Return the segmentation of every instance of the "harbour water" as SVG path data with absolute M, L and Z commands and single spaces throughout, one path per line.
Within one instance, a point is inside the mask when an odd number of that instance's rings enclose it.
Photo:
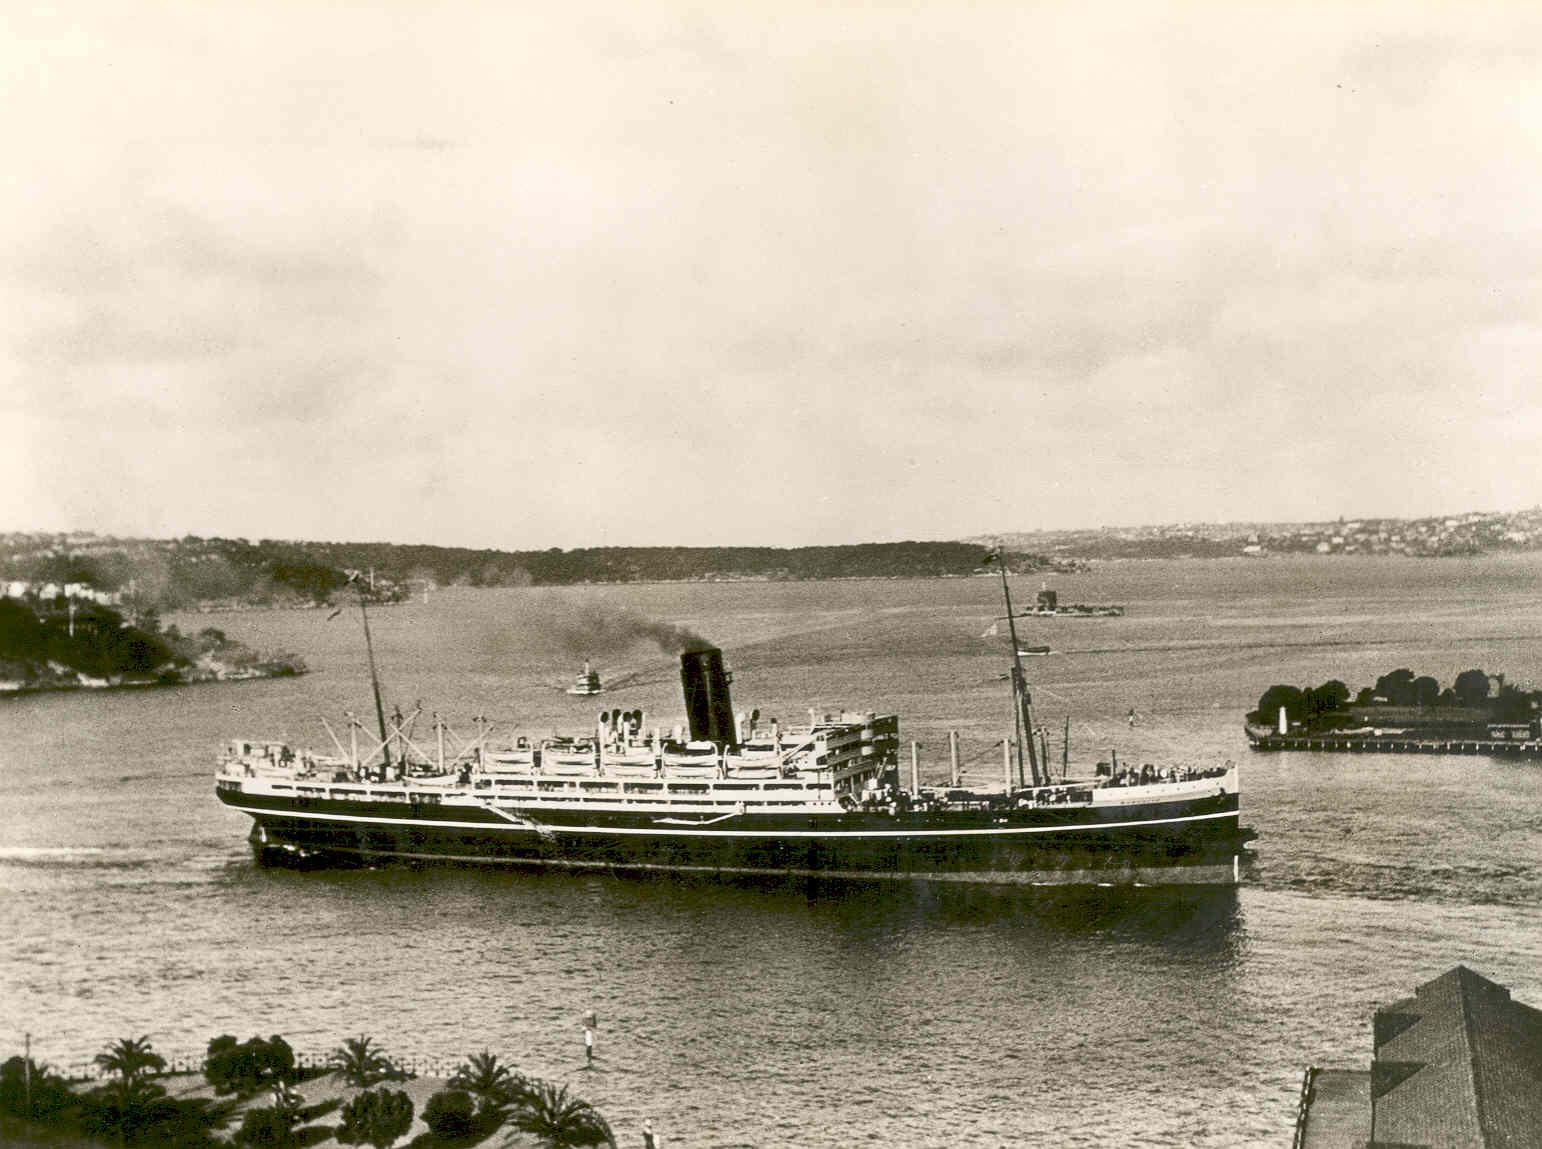
M 296 680 L 4 700 L 0 713 L 0 1057 L 19 1049 L 26 1030 L 44 1060 L 72 1065 L 120 1035 L 148 1033 L 166 1053 L 195 1053 L 216 1033 L 284 1033 L 296 1047 L 319 1052 L 362 1032 L 394 1051 L 444 1059 L 491 1047 L 531 1074 L 567 1081 L 611 1118 L 626 1145 L 648 1115 L 673 1146 L 1078 1145 L 1240 1146 L 1287 1143 L 1303 1067 L 1368 1059 L 1370 1011 L 1458 962 L 1542 1002 L 1542 764 L 1463 757 L 1249 755 L 1240 719 L 1267 685 L 1342 679 L 1357 687 L 1400 665 L 1447 680 L 1471 666 L 1542 681 L 1542 560 L 1532 557 L 1442 561 L 1307 559 L 1127 563 L 1052 581 L 1066 600 L 1128 603 L 1126 618 L 1033 621 L 1023 637 L 1059 652 L 1028 664 L 1056 762 L 1061 717 L 1072 714 L 1072 771 L 1117 748 L 1121 761 L 1244 765 L 1243 820 L 1260 834 L 1241 889 L 1193 893 L 726 884 L 436 868 L 298 874 L 255 868 L 245 845 L 248 823 L 214 801 L 212 761 L 223 739 L 248 735 L 325 745 L 320 719 L 371 708 L 357 621 L 309 611 L 174 618 L 183 628 L 216 625 L 253 647 L 299 652 L 315 673 Z M 371 615 L 388 695 L 409 712 L 417 699 L 468 732 L 472 715 L 535 729 L 587 727 L 600 707 L 642 707 L 670 724 L 682 713 L 673 659 L 648 647 L 604 648 L 616 611 L 688 625 L 724 647 L 734 667 L 736 704 L 792 718 L 809 706 L 895 709 L 932 780 L 946 776 L 946 730 L 960 730 L 971 783 L 994 785 L 1009 719 L 1005 640 L 980 637 L 997 610 L 996 583 L 967 580 L 448 591 Z M 613 689 L 595 700 L 563 693 L 585 656 Z M 583 1071 L 580 1018 L 599 1013 L 598 1068 Z

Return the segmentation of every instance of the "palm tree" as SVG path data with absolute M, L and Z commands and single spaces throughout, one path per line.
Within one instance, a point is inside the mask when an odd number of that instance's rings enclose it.
M 508 1067 L 500 1063 L 496 1055 L 488 1051 L 468 1056 L 449 1079 L 449 1086 L 479 1096 L 495 1094 L 511 1075 Z
M 147 1034 L 137 1038 L 123 1038 L 111 1044 L 104 1052 L 96 1055 L 94 1062 L 108 1073 L 117 1075 L 126 1086 L 163 1071 L 166 1067 L 165 1058 L 154 1052 Z
M 513 1119 L 513 1123 L 519 1130 L 531 1134 L 547 1149 L 585 1149 L 596 1146 L 604 1146 L 615 1149 L 614 1136 L 607 1122 L 591 1104 L 569 1094 L 567 1087 L 539 1081 L 531 1082 L 527 1095 Z
M 167 1098 L 164 1088 L 150 1078 L 166 1068 L 165 1059 L 153 1051 L 148 1035 L 119 1039 L 94 1058 L 95 1064 L 113 1076 L 113 1080 L 91 1092 L 87 1104 L 84 1122 L 89 1132 L 112 1137 L 125 1144 L 142 1136 L 145 1132 L 173 1115 L 175 1107 Z
M 497 1056 L 489 1051 L 471 1055 L 456 1070 L 449 1082 L 450 1088 L 462 1090 L 479 1099 L 482 1109 L 487 1110 L 520 1104 L 529 1095 L 530 1083 L 527 1078 L 499 1062 Z
M 377 1048 L 372 1048 L 372 1039 L 367 1036 L 348 1039 L 330 1055 L 330 1063 L 349 1085 L 366 1088 L 379 1081 L 398 1078 L 402 1073 L 387 1056 Z

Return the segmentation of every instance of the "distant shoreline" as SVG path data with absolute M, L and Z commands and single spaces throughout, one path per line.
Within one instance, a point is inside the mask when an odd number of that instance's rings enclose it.
M 17 682 L 13 680 L 0 680 L 0 698 L 31 696 L 41 694 L 156 689 L 171 689 L 183 687 L 299 677 L 309 672 L 304 669 L 287 665 L 280 667 L 250 671 L 237 671 L 226 674 L 199 674 L 175 680 L 155 678 L 100 682 Z
M 748 575 L 727 577 L 665 579 L 629 579 L 492 585 L 452 584 L 428 587 L 430 597 L 447 592 L 513 591 L 656 586 L 702 586 L 788 584 L 994 580 L 998 576 L 988 570 L 965 573 L 811 576 Z M 1060 577 L 1078 577 L 1095 573 L 1099 568 L 1165 562 L 1231 563 L 1250 566 L 1264 561 L 1353 562 L 1359 561 L 1436 562 L 1447 565 L 1453 562 L 1523 557 L 1537 552 L 1499 551 L 1457 555 L 1406 555 L 1391 553 L 1324 554 L 1282 551 L 1256 556 L 1236 554 L 1215 555 L 1195 554 L 1102 557 L 1084 560 L 1078 569 L 1050 569 L 1008 572 L 1011 578 L 1036 578 L 1051 582 Z M 168 608 L 164 614 L 203 615 L 347 609 L 354 604 L 347 602 L 315 603 L 198 604 Z M 422 602 L 421 591 L 409 597 L 369 602 L 370 609 L 407 606 Z
M 711 586 L 772 583 L 797 584 L 856 582 L 962 581 L 971 579 L 996 577 L 988 574 L 945 574 L 909 575 L 910 574 L 811 577 L 748 576 L 729 578 L 593 580 L 583 582 L 477 586 L 462 584 L 429 588 L 430 596 L 447 592 L 532 591 L 594 587 L 685 586 Z M 192 605 L 166 609 L 165 615 L 197 615 L 263 613 L 289 610 L 348 609 L 353 603 L 305 604 Z M 370 609 L 406 606 L 422 602 L 420 596 L 368 603 Z M 1023 577 L 1044 576 L 1049 572 L 1019 572 Z
M 1443 564 L 1523 558 L 1538 551 L 1500 550 L 1455 554 L 1418 554 L 1391 552 L 1322 553 L 1282 550 L 1250 555 L 1237 553 L 1217 554 L 1194 553 L 1098 556 L 1065 561 L 1062 565 L 1010 572 L 1012 578 L 1038 578 L 1052 584 L 1057 578 L 1095 575 L 1099 569 L 1165 562 L 1253 564 L 1266 561 L 1323 562 L 1437 562 Z M 760 574 L 679 578 L 591 579 L 571 581 L 477 584 L 461 582 L 429 585 L 426 590 L 430 597 L 449 591 L 509 591 L 662 586 L 715 586 L 747 584 L 877 583 L 993 579 L 998 576 L 989 569 L 959 572 L 832 575 L 827 576 Z M 163 607 L 161 613 L 191 617 L 348 609 L 355 605 L 350 599 L 319 601 L 255 601 L 209 600 Z M 402 607 L 421 602 L 423 589 L 395 597 L 368 600 L 367 605 L 375 609 Z M 28 691 L 77 688 L 69 686 L 29 687 Z M 0 695 L 13 692 L 0 683 Z M 163 685 L 159 683 L 134 683 L 125 685 Z

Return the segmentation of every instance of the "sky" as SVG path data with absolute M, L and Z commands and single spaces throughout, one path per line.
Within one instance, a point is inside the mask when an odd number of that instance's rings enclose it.
M 1542 7 L 1517 3 L 761 3 L 179 2 L 8 5 L 0 90 L 0 529 L 416 542 L 514 549 L 603 545 L 825 544 L 1138 523 L 1425 515 L 1542 504 L 1542 150 Z

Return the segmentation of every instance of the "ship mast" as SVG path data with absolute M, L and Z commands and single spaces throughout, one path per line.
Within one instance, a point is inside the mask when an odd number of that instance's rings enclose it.
M 999 549 L 993 553 L 1001 578 L 1013 657 L 1012 678 L 1015 727 L 1018 735 L 1016 755 L 1019 779 L 1023 774 L 1023 750 L 1026 741 L 1033 785 L 1038 786 L 1040 782 L 1032 722 L 1031 697 L 1027 687 L 1021 656 L 1003 553 Z
M 380 687 L 374 654 L 362 580 L 358 579 L 358 572 L 354 572 L 349 578 L 356 586 L 363 624 L 370 675 L 381 740 L 381 748 L 385 770 L 391 769 L 391 759 Z

